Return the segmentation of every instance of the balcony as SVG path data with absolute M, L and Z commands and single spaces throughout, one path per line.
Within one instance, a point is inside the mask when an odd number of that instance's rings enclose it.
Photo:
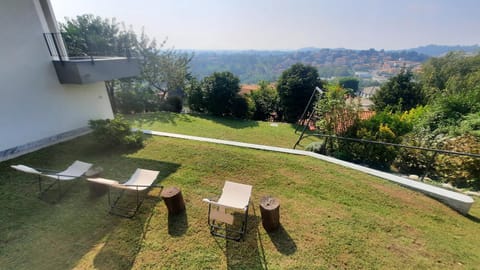
M 118 56 L 95 56 L 91 55 L 78 57 L 70 57 L 66 51 L 62 37 L 60 33 L 45 33 L 44 35 L 51 57 L 60 83 L 65 84 L 85 84 L 122 78 L 138 76 L 140 73 L 139 60 L 130 56 L 127 52 L 124 57 Z

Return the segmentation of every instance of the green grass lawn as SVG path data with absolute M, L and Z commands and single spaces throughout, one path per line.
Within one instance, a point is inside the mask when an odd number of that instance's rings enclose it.
M 80 138 L 38 151 L 0 164 L 0 269 L 272 269 L 476 269 L 480 264 L 480 207 L 475 203 L 468 217 L 463 216 L 437 201 L 423 195 L 368 175 L 311 158 L 161 137 L 149 137 L 144 148 L 137 151 L 103 150 L 88 134 Z M 46 168 L 64 168 L 75 159 L 93 163 L 104 168 L 103 178 L 127 179 L 137 167 L 162 171 L 157 181 L 164 186 L 181 187 L 187 210 L 185 214 L 169 217 L 164 203 L 158 199 L 158 190 L 151 190 L 150 196 L 133 220 L 107 214 L 107 196 L 91 195 L 87 182 L 82 180 L 64 186 L 69 189 L 58 203 L 49 203 L 49 197 L 37 199 L 37 178 L 11 170 L 10 165 L 19 163 Z M 201 198 L 219 195 L 225 179 L 253 185 L 250 223 L 245 241 L 240 243 L 212 237 L 207 226 L 207 206 Z M 243 128 L 202 117 L 170 114 L 149 115 L 150 121 L 141 116 L 138 121 L 153 129 L 227 139 L 245 138 L 246 142 L 289 146 L 287 126 L 274 144 L 269 141 L 281 127 L 273 132 L 267 124 Z M 266 233 L 261 224 L 259 202 L 263 195 L 273 195 L 281 200 L 281 227 L 276 233 Z M 194 131 L 185 132 L 190 122 Z M 240 136 L 229 129 L 239 130 Z
M 295 125 L 286 123 L 275 123 L 258 121 L 240 120 L 229 118 L 221 118 L 199 114 L 192 115 L 188 114 L 164 113 L 152 113 L 148 114 L 141 114 L 127 117 L 131 122 L 133 126 L 142 129 L 148 129 L 158 131 L 175 133 L 220 139 L 260 144 L 290 148 L 296 143 L 301 132 L 295 133 Z M 302 149 L 310 143 L 319 139 L 312 136 L 308 136 L 308 131 L 306 135 L 297 148 Z

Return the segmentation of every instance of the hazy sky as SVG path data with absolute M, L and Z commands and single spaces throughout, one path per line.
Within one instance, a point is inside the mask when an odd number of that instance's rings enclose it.
M 132 26 L 138 31 L 143 27 L 148 35 L 160 40 L 168 37 L 168 45 L 180 49 L 296 49 L 307 47 L 365 49 L 371 48 L 382 49 L 402 49 L 431 44 L 448 45 L 471 45 L 480 43 L 480 0 L 246 0 L 83 0 L 50 0 L 58 21 L 64 21 L 64 17 L 69 17 L 89 13 L 106 18 L 113 18 Z

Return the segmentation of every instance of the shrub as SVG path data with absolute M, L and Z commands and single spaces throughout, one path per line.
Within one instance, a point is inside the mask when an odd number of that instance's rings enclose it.
M 132 132 L 131 128 L 128 122 L 119 115 L 117 115 L 115 119 L 109 120 L 111 119 L 90 120 L 89 125 L 93 130 L 93 134 L 97 139 L 101 143 L 109 147 L 124 146 L 130 148 L 137 148 L 143 146 L 143 139 L 142 132 L 138 131 Z
M 146 95 L 140 91 L 128 90 L 122 90 L 117 93 L 116 96 L 117 107 L 119 111 L 126 114 L 131 113 L 137 113 L 144 112 L 147 106 L 146 103 Z
M 421 175 L 425 173 L 428 167 L 431 167 L 434 160 L 434 153 L 428 151 L 410 148 L 401 148 L 393 166 L 399 169 L 400 172 L 404 173 Z M 407 135 L 403 139 L 402 144 L 415 147 L 436 148 L 443 142 L 443 136 L 434 134 L 428 130 L 422 129 L 422 130 L 413 132 Z
M 207 112 L 217 116 L 227 115 L 231 112 L 231 108 L 233 101 L 240 90 L 240 79 L 230 72 L 216 72 L 211 75 L 206 77 L 202 80 L 202 84 L 203 100 L 206 107 Z
M 325 146 L 323 142 L 313 142 L 311 143 L 305 147 L 305 150 L 321 154 L 325 154 Z
M 272 114 L 277 112 L 278 108 L 279 101 L 278 94 L 275 88 L 271 86 L 265 81 L 259 82 L 260 88 L 257 90 L 251 92 L 250 95 L 255 105 L 255 111 L 253 117 L 254 120 L 268 120 Z
M 344 136 L 354 138 L 381 142 L 394 143 L 400 143 L 402 134 L 403 135 L 411 130 L 411 126 L 402 120 L 399 114 L 379 113 L 369 119 L 357 122 L 347 129 Z M 383 145 L 379 144 L 347 141 L 343 140 L 338 140 L 338 147 L 335 151 L 334 155 L 339 158 L 359 163 L 366 164 L 373 167 L 383 169 L 388 169 L 395 159 L 397 155 L 398 151 L 394 146 Z
M 458 187 L 472 187 L 476 189 L 480 189 L 480 158 L 477 158 L 465 156 L 459 156 L 438 154 L 436 159 L 435 168 L 436 173 L 446 181 Z M 443 149 L 453 151 L 480 154 L 480 138 L 468 134 L 447 140 Z
M 246 119 L 250 119 L 253 115 L 255 111 L 255 105 L 251 99 L 249 97 L 238 94 L 233 98 L 232 103 L 231 110 L 232 116 L 239 118 Z
M 183 101 L 181 97 L 177 96 L 168 96 L 166 100 L 161 104 L 160 109 L 164 111 L 174 112 L 179 113 L 182 111 L 183 107 Z

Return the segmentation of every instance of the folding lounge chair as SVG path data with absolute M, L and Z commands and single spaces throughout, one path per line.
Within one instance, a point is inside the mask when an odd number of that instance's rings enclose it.
M 52 170 L 35 168 L 30 167 L 23 165 L 12 165 L 11 168 L 27 173 L 38 175 L 39 197 L 43 196 L 42 195 L 56 184 L 57 184 L 59 193 L 58 199 L 60 199 L 62 194 L 61 185 L 60 183 L 63 181 L 68 181 L 76 179 L 80 177 L 92 167 L 92 164 L 83 162 L 77 160 L 65 170 L 60 172 Z M 42 188 L 42 176 L 45 177 L 56 180 L 45 188 Z
M 208 217 L 208 223 L 210 227 L 210 231 L 212 235 L 234 240 L 238 241 L 242 240 L 246 232 L 247 227 L 249 203 L 252 189 L 252 186 L 228 181 L 225 181 L 222 193 L 219 199 L 215 201 L 208 199 L 202 199 L 209 204 Z M 239 212 L 244 215 L 240 225 L 238 226 L 235 221 L 234 214 Z
M 129 218 L 134 217 L 144 200 L 147 192 L 150 188 L 157 187 L 163 188 L 163 186 L 152 185 L 156 179 L 160 171 L 147 170 L 145 169 L 136 169 L 135 173 L 131 177 L 126 183 L 119 183 L 119 181 L 102 178 L 87 178 L 88 181 L 95 183 L 106 185 L 108 186 L 108 201 L 110 208 L 109 213 Z M 134 193 L 136 203 L 134 207 L 129 207 L 119 201 L 124 195 L 128 195 Z M 111 197 L 111 187 L 120 191 L 120 192 L 116 199 L 112 202 Z

